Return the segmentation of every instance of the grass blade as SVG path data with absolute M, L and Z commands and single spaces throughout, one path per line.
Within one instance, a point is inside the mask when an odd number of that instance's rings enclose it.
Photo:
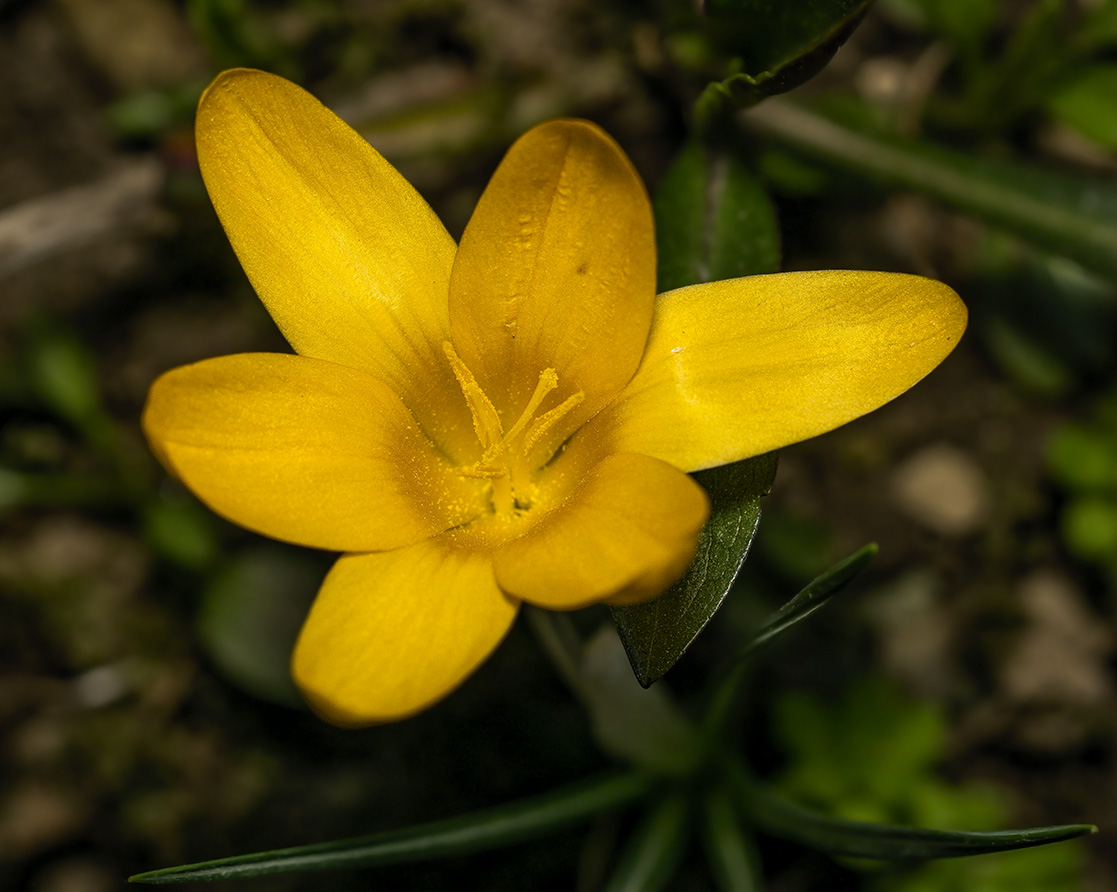
M 1094 825 L 1080 824 L 986 832 L 946 831 L 849 821 L 829 817 L 793 804 L 749 780 L 740 765 L 729 763 L 728 768 L 730 784 L 749 821 L 763 831 L 831 854 L 879 860 L 926 860 L 970 856 L 1033 847 L 1067 840 L 1098 832 Z
M 287 873 L 385 865 L 469 853 L 510 845 L 586 819 L 602 811 L 618 808 L 643 796 L 650 783 L 643 775 L 627 773 L 608 775 L 555 790 L 540 796 L 500 806 L 486 811 L 358 838 L 243 855 L 146 872 L 129 877 L 130 882 L 159 884 L 237 879 Z

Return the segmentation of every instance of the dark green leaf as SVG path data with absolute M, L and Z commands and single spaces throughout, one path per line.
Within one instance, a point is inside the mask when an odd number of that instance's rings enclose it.
M 762 132 L 795 151 L 834 168 L 878 183 L 918 191 L 1015 233 L 1048 250 L 1059 253 L 1112 278 L 1117 276 L 1117 186 L 1111 183 L 1077 177 L 1012 162 L 975 157 L 920 142 L 861 132 L 784 101 L 773 101 L 748 112 L 742 119 L 749 128 Z
M 540 796 L 469 815 L 358 838 L 245 855 L 147 872 L 129 877 L 130 882 L 159 884 L 236 879 L 277 874 L 405 863 L 488 850 L 517 843 L 584 820 L 600 812 L 619 808 L 646 794 L 650 782 L 643 776 L 630 773 L 609 775 L 582 782 Z
M 760 497 L 769 491 L 776 471 L 776 454 L 770 454 L 697 473 L 693 477 L 710 492 L 711 514 L 701 535 L 695 560 L 681 580 L 656 599 L 629 607 L 612 608 L 612 615 L 636 676 L 643 686 L 649 686 L 671 668 L 720 606 L 744 560 L 755 534 L 760 514 Z
M 713 38 L 738 59 L 740 70 L 720 83 L 711 85 L 712 89 L 740 104 L 752 104 L 767 96 L 787 91 L 807 81 L 821 70 L 850 35 L 870 6 L 872 0 L 799 0 L 791 4 L 784 0 L 708 0 L 706 8 L 711 20 Z
M 851 555 L 835 564 L 811 582 L 768 619 L 745 649 L 746 653 L 765 643 L 807 617 L 824 605 L 829 598 L 840 591 L 861 573 L 877 553 L 879 547 L 874 543 L 870 543 Z
M 638 825 L 624 851 L 619 864 L 606 886 L 604 892 L 653 892 L 669 888 L 685 848 L 689 832 L 689 814 L 688 801 L 681 795 L 673 794 L 667 796 L 655 805 Z
M 1082 824 L 987 832 L 970 832 L 921 829 L 843 820 L 828 817 L 790 803 L 749 780 L 740 765 L 729 763 L 727 769 L 729 783 L 747 819 L 762 831 L 832 854 L 879 860 L 922 860 L 968 856 L 1032 847 L 1071 839 L 1098 832 L 1095 826 Z
M 774 271 L 779 265 L 778 233 L 774 211 L 763 189 L 739 157 L 693 143 L 682 150 L 658 191 L 654 201 L 659 262 L 658 287 L 661 292 L 696 283 Z M 647 603 L 611 611 L 637 679 L 647 687 L 670 669 L 720 606 L 751 544 L 759 518 L 759 498 L 770 490 L 777 462 L 773 454 L 694 475 L 711 495 L 711 516 L 700 538 L 696 559 L 683 578 L 660 597 Z
M 695 141 L 683 148 L 657 190 L 654 203 L 657 235 L 658 263 L 658 291 L 663 292 L 692 284 L 778 271 L 780 260 L 778 229 L 774 211 L 766 192 L 746 164 L 735 155 L 706 148 Z

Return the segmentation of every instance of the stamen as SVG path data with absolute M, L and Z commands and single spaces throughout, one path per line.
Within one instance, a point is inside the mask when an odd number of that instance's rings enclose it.
M 541 372 L 534 392 L 515 423 L 504 433 L 499 413 L 450 342 L 443 342 L 443 349 L 469 406 L 475 431 L 482 448 L 482 455 L 475 463 L 456 469 L 459 476 L 476 479 L 486 479 L 491 482 L 493 507 L 497 514 L 508 516 L 530 508 L 536 491 L 532 478 L 532 452 L 539 443 L 571 409 L 583 401 L 585 395 L 580 391 L 570 396 L 558 406 L 536 418 L 535 414 L 549 394 L 558 387 L 558 374 L 550 367 Z
M 460 476 L 475 479 L 487 479 L 491 480 L 507 476 L 508 472 L 506 467 L 488 462 L 483 457 L 483 459 L 468 466 L 458 467 L 456 473 Z
M 540 375 L 536 388 L 528 404 L 517 421 L 503 438 L 505 443 L 509 443 L 522 432 L 532 419 L 536 410 L 546 396 L 558 386 L 558 377 L 554 369 L 545 369 Z
M 463 392 L 470 410 L 476 434 L 482 446 L 487 451 L 499 444 L 503 438 L 502 426 L 497 411 L 468 368 L 458 355 L 451 342 L 443 342 L 443 351 L 447 358 Z
M 531 453 L 540 440 L 572 409 L 584 400 L 584 395 L 583 391 L 577 391 L 558 406 L 545 413 L 535 420 L 525 435 L 521 452 L 526 456 Z

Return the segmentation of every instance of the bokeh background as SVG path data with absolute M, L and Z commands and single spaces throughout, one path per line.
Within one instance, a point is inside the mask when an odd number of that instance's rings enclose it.
M 266 68 L 302 83 L 353 124 L 417 186 L 456 237 L 507 144 L 534 122 L 562 114 L 592 118 L 616 136 L 653 191 L 688 135 L 691 107 L 707 80 L 729 73 L 734 54 L 688 0 L 0 0 L 0 888 L 41 892 L 105 892 L 139 870 L 404 826 L 534 794 L 607 767 L 582 714 L 522 623 L 477 675 L 436 709 L 396 726 L 341 732 L 301 709 L 285 670 L 296 627 L 332 557 L 263 540 L 218 520 L 163 474 L 147 451 L 137 424 L 148 384 L 163 370 L 210 355 L 288 348 L 250 290 L 212 211 L 197 172 L 190 127 L 198 93 L 217 71 L 237 64 Z M 833 561 L 872 540 L 882 552 L 858 585 L 762 655 L 740 713 L 743 741 L 758 769 L 796 799 L 841 816 L 967 829 L 1092 821 L 1103 828 L 1093 839 L 1010 856 L 895 868 L 840 862 L 761 837 L 769 890 L 1101 891 L 1117 887 L 1117 812 L 1114 587 L 1117 582 L 1117 311 L 1111 270 L 979 221 L 956 208 L 793 149 L 744 116 L 733 140 L 773 197 L 787 269 L 874 268 L 930 274 L 956 287 L 972 309 L 971 331 L 943 367 L 894 404 L 831 435 L 785 450 L 751 558 L 722 611 L 663 683 L 692 709 L 709 677 L 764 615 Z M 1041 196 L 1051 172 L 1074 177 L 1085 210 L 1117 209 L 1117 4 L 1110 0 L 879 0 L 823 73 L 792 93 L 862 132 L 945 146 L 960 157 L 1029 164 L 1041 173 L 1018 188 Z M 384 870 L 249 881 L 245 889 L 596 890 L 633 818 L 611 814 L 590 825 L 495 854 Z M 712 882 L 695 854 L 674 889 L 708 889 Z M 587 636 L 609 619 L 605 610 L 575 616 Z

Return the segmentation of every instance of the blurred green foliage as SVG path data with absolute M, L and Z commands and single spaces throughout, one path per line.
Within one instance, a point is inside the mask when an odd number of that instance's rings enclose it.
M 788 758 L 777 787 L 793 799 L 834 816 L 849 820 L 916 826 L 988 830 L 1010 822 L 1005 793 L 987 782 L 949 783 L 935 772 L 945 756 L 948 742 L 946 718 L 937 706 L 910 700 L 881 676 L 869 676 L 848 687 L 838 699 L 826 700 L 798 690 L 781 694 L 777 699 L 773 731 Z M 869 886 L 880 892 L 1059 892 L 1080 888 L 1082 849 L 1077 842 L 989 856 L 931 862 L 917 867 L 883 869 L 875 863 L 853 862 L 870 871 Z
M 1049 471 L 1056 482 L 1068 492 L 1060 516 L 1060 530 L 1068 549 L 1077 557 L 1100 567 L 1108 576 L 1111 585 L 1117 589 L 1117 395 L 1111 392 L 1096 401 L 1089 420 L 1068 423 L 1055 432 L 1048 444 L 1047 455 Z

